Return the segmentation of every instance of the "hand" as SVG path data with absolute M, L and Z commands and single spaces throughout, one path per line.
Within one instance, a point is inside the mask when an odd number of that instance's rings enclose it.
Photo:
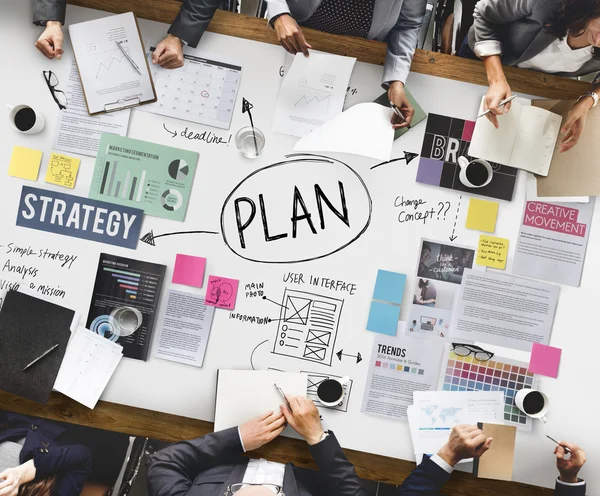
M 182 67 L 184 62 L 182 46 L 183 46 L 183 42 L 177 37 L 171 34 L 170 34 L 157 45 L 153 53 L 152 60 L 152 64 L 157 64 L 166 69 L 173 69 Z
M 19 491 L 20 486 L 33 480 L 34 480 L 36 473 L 36 469 L 33 460 L 29 460 L 23 464 L 16 467 L 7 469 L 0 474 L 0 496 L 17 496 Z
M 281 405 L 281 410 L 289 425 L 293 427 L 295 431 L 305 439 L 309 445 L 317 444 L 321 439 L 324 432 L 320 420 L 320 415 L 313 401 L 301 396 L 295 397 L 286 395 L 286 398 L 290 404 L 292 412 L 285 405 Z
M 64 52 L 62 48 L 63 39 L 62 24 L 58 21 L 48 21 L 45 29 L 35 44 L 36 48 L 46 56 L 47 58 L 52 59 L 56 58 L 60 60 Z
M 485 115 L 493 124 L 497 129 L 499 127 L 497 117 L 499 115 L 505 114 L 509 112 L 512 101 L 498 109 L 498 104 L 502 101 L 512 96 L 511 88 L 510 87 L 505 79 L 490 84 L 489 88 L 484 100 L 483 110 L 485 111 L 489 109 L 492 111 Z
M 562 138 L 560 144 L 560 153 L 565 152 L 573 148 L 578 142 L 583 132 L 587 118 L 588 113 L 594 101 L 590 98 L 583 99 L 578 103 L 575 104 L 568 115 L 565 123 L 561 130 Z
M 560 473 L 560 480 L 569 483 L 574 483 L 578 482 L 578 474 L 580 470 L 585 463 L 586 459 L 586 454 L 582 449 L 572 443 L 560 442 L 560 446 L 556 446 L 554 452 L 557 459 L 557 467 Z M 571 454 L 569 459 L 565 459 L 565 449 L 561 446 L 565 446 L 571 450 Z
M 244 447 L 246 451 L 251 451 L 257 449 L 273 440 L 285 429 L 285 417 L 279 412 L 275 413 L 270 411 L 263 415 L 247 422 L 239 428 Z
M 274 22 L 274 27 L 276 32 L 277 38 L 280 43 L 289 53 L 294 54 L 301 52 L 307 57 L 309 57 L 309 53 L 308 49 L 313 47 L 307 43 L 302 30 L 294 19 L 289 14 L 283 14 L 276 18 Z
M 475 426 L 469 425 L 459 425 L 454 427 L 447 443 L 440 451 L 438 455 L 449 464 L 453 466 L 463 459 L 475 457 L 479 457 L 488 450 L 493 440 L 490 436 L 489 439 L 482 431 Z
M 404 84 L 400 81 L 395 81 L 390 84 L 388 91 L 388 98 L 390 102 L 395 104 L 404 116 L 405 120 L 404 122 L 399 116 L 394 113 L 391 120 L 394 129 L 410 127 L 410 123 L 414 115 L 415 111 L 407 97 L 404 88 Z

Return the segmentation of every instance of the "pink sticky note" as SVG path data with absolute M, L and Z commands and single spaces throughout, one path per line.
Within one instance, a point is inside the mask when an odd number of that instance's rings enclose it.
M 238 280 L 210 275 L 209 277 L 205 301 L 207 305 L 232 310 L 235 308 L 237 294 L 239 281 Z
M 562 350 L 559 348 L 548 346 L 542 344 L 534 343 L 533 345 L 529 367 L 528 368 L 529 372 L 555 378 L 557 378 Z
M 177 254 L 175 264 L 172 282 L 176 284 L 181 284 L 199 288 L 202 288 L 206 262 L 206 258 L 192 256 L 181 254 Z

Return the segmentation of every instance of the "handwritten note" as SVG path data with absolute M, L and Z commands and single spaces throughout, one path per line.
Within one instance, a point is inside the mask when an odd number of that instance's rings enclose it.
M 172 282 L 176 284 L 181 284 L 199 288 L 202 288 L 206 262 L 206 258 L 199 257 L 181 254 L 177 254 L 175 264 Z
M 237 295 L 239 282 L 238 280 L 210 275 L 209 277 L 205 303 L 210 306 L 232 310 L 235 308 L 236 299 Z
M 499 206 L 497 202 L 472 198 L 469 200 L 469 207 L 466 222 L 466 228 L 491 233 L 495 233 L 496 224 Z
M 479 265 L 505 270 L 508 253 L 509 240 L 507 239 L 484 235 L 481 235 L 479 241 L 476 263 Z
M 74 188 L 77 175 L 80 163 L 80 159 L 56 153 L 52 153 L 49 163 L 45 179 L 45 182 L 69 188 Z
M 34 150 L 26 147 L 14 146 L 13 151 L 8 170 L 8 175 L 10 176 L 33 181 L 37 181 L 43 153 L 42 151 Z

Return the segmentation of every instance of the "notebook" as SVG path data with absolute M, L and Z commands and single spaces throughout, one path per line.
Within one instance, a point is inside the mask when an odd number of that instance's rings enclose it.
M 492 437 L 493 439 L 491 446 L 481 457 L 474 459 L 473 472 L 476 477 L 499 480 L 511 481 L 512 479 L 516 433 L 516 426 L 478 422 L 478 428 L 482 430 L 487 437 Z
M 477 119 L 469 150 L 469 156 L 483 159 L 527 171 L 542 176 L 548 175 L 561 125 L 562 117 L 557 114 L 533 105 L 531 100 L 516 97 L 512 102 L 509 113 L 498 116 L 498 130 L 487 118 L 483 117 Z M 483 113 L 483 98 L 478 113 Z
M 0 384 L 1 390 L 41 403 L 47 402 L 59 370 L 71 334 L 70 330 L 75 313 L 74 311 L 38 298 L 14 291 L 8 291 L 0 313 Z M 25 367 L 56 344 L 60 346 L 24 371 Z
M 217 375 L 217 386 L 214 431 L 220 431 L 232 427 L 240 425 L 269 411 L 278 412 L 284 400 L 274 384 L 278 385 L 287 395 L 296 396 L 306 396 L 307 388 L 307 375 L 302 373 L 294 373 L 265 370 L 252 371 L 248 370 L 233 370 L 219 369 Z

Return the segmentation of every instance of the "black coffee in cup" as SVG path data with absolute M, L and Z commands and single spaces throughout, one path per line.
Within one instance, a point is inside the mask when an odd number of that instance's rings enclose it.
M 33 109 L 29 107 L 25 107 L 16 112 L 14 117 L 14 121 L 15 125 L 19 131 L 24 132 L 29 131 L 35 125 L 36 119 L 36 115 Z
M 341 400 L 343 396 L 343 387 L 339 381 L 331 379 L 328 379 L 321 382 L 318 387 L 317 391 L 317 395 L 319 399 L 326 403 L 333 403 L 337 402 Z
M 543 396 L 540 392 L 536 391 L 532 391 L 526 395 L 523 401 L 523 408 L 526 414 L 535 415 L 542 411 L 545 405 L 545 401 Z
M 489 176 L 489 171 L 482 163 L 475 161 L 472 162 L 470 162 L 466 169 L 466 176 L 469 182 L 475 186 L 481 186 L 488 180 Z

